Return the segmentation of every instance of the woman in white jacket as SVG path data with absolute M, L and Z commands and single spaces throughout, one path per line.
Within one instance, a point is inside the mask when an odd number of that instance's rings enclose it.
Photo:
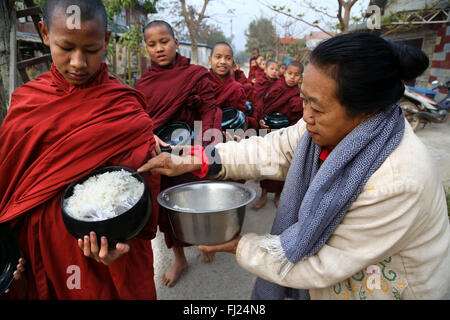
M 254 137 L 237 142 L 222 143 L 198 153 L 194 151 L 182 161 L 169 154 L 161 154 L 140 168 L 168 175 L 176 175 L 191 171 L 221 179 L 277 179 L 286 181 L 272 229 L 269 235 L 244 234 L 222 245 L 198 247 L 205 252 L 235 252 L 238 263 L 247 270 L 258 276 L 252 295 L 252 299 L 437 299 L 445 297 L 450 287 L 450 230 L 445 197 L 442 184 L 425 147 L 414 134 L 396 102 L 401 98 L 404 88 L 402 81 L 418 77 L 428 66 L 428 58 L 420 50 L 390 42 L 370 33 L 340 35 L 323 42 L 313 51 L 304 75 L 302 94 L 304 101 L 304 118 L 293 126 L 271 133 L 263 137 Z

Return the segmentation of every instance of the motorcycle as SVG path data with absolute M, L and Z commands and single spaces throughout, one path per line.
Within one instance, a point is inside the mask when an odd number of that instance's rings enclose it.
M 436 80 L 432 82 L 432 89 L 443 89 L 447 90 L 447 96 L 439 102 L 429 97 L 435 97 L 436 92 L 424 89 L 416 88 L 409 86 L 405 86 L 405 90 L 403 98 L 399 103 L 405 114 L 405 116 L 411 125 L 414 131 L 416 131 L 421 123 L 425 126 L 427 123 L 443 123 L 447 121 L 449 117 L 450 101 L 450 95 L 449 91 L 450 85 L 450 80 L 444 85 Z

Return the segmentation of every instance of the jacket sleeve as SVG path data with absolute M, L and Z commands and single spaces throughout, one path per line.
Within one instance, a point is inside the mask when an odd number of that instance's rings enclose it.
M 264 136 L 255 136 L 236 142 L 232 141 L 225 143 L 220 143 L 215 146 L 222 166 L 221 170 L 215 178 L 227 180 L 228 179 L 248 179 L 262 180 L 266 179 L 279 180 L 284 180 L 287 174 L 294 152 L 301 137 L 306 129 L 305 121 L 301 120 L 296 124 L 289 127 L 274 131 Z
M 423 212 L 421 208 L 421 187 L 417 184 L 391 185 L 386 186 L 378 185 L 373 188 L 365 188 L 327 242 L 315 255 L 301 260 L 293 264 L 289 262 L 291 269 L 283 274 L 283 260 L 278 255 L 272 253 L 282 248 L 278 236 L 268 235 L 262 237 L 252 233 L 244 235 L 239 242 L 236 254 L 238 263 L 246 270 L 269 281 L 288 287 L 301 289 L 326 288 L 351 277 L 370 265 L 375 264 L 391 256 L 396 254 L 410 243 L 415 236 L 413 227 L 414 223 Z M 270 242 L 272 249 L 264 244 Z

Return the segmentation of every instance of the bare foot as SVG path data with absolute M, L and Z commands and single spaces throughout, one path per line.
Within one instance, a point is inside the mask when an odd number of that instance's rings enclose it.
M 276 194 L 274 199 L 275 205 L 278 209 L 278 207 L 280 199 L 280 194 Z
M 255 209 L 259 209 L 263 207 L 266 204 L 267 200 L 267 192 L 263 189 L 260 199 L 253 205 L 254 210 Z
M 187 269 L 188 265 L 189 264 L 185 261 L 179 262 L 176 261 L 164 274 L 162 277 L 162 282 L 165 286 L 169 287 L 173 287 L 183 271 Z
M 212 262 L 214 260 L 215 256 L 215 252 L 211 253 L 209 253 L 203 252 L 203 257 L 205 262 Z

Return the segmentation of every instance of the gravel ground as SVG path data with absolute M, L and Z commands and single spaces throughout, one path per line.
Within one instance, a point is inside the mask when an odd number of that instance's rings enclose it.
M 255 278 L 252 274 L 239 267 L 233 255 L 219 252 L 213 262 L 208 263 L 203 262 L 202 253 L 194 246 L 186 248 L 185 252 L 190 266 L 182 275 L 174 287 L 168 288 L 161 284 L 161 276 L 172 263 L 174 254 L 166 248 L 162 234 L 158 233 L 157 237 L 153 241 L 153 245 L 155 257 L 155 279 L 158 299 L 165 300 L 207 300 L 211 299 L 218 300 L 242 300 L 249 299 Z M 432 124 L 420 129 L 416 133 L 428 148 L 440 174 L 442 182 L 450 188 L 450 121 L 444 124 Z M 272 224 L 276 209 L 273 202 L 273 194 L 269 194 L 267 205 L 258 211 L 252 209 L 251 205 L 247 206 L 246 216 L 242 233 L 253 232 L 260 234 L 269 232 Z M 259 197 L 260 189 L 259 184 L 249 180 L 246 184 L 254 189 Z

